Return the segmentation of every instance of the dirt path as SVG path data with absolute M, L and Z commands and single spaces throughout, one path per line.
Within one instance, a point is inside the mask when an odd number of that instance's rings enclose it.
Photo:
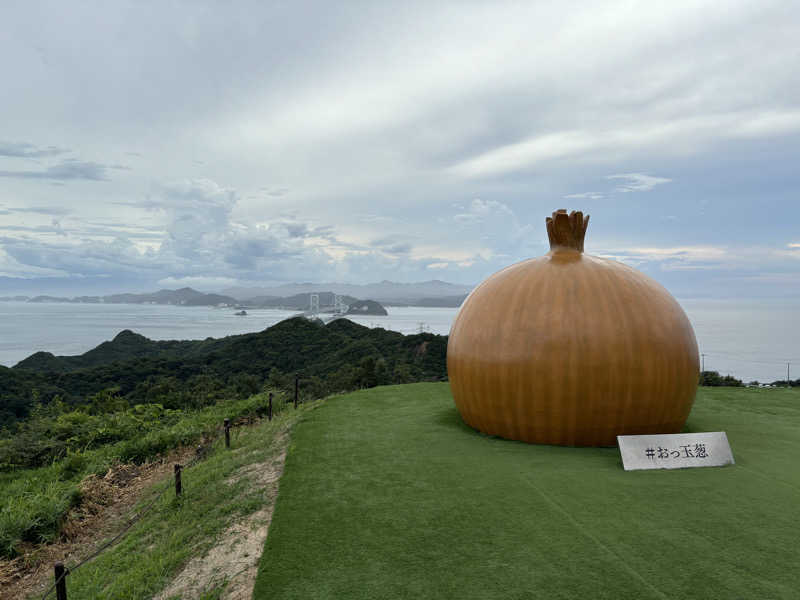
M 187 600 L 199 597 L 204 590 L 227 583 L 221 598 L 225 600 L 250 600 L 258 569 L 258 565 L 267 535 L 278 491 L 278 483 L 284 467 L 289 436 L 285 430 L 276 435 L 274 445 L 275 451 L 268 461 L 248 465 L 237 473 L 228 481 L 232 482 L 242 477 L 246 477 L 265 494 L 263 508 L 231 526 L 218 537 L 219 542 L 203 556 L 193 558 L 171 584 L 152 600 L 165 600 L 172 597 L 178 597 Z
M 21 555 L 12 560 L 0 559 L 0 600 L 18 600 L 34 593 L 42 594 L 53 583 L 53 564 L 59 560 L 69 566 L 90 555 L 105 540 L 113 536 L 124 526 L 131 514 L 131 510 L 149 488 L 160 480 L 171 476 L 175 462 L 184 464 L 195 454 L 193 449 L 186 448 L 178 450 L 159 460 L 141 465 L 124 464 L 113 467 L 103 477 L 89 476 L 80 483 L 82 498 L 81 504 L 70 511 L 63 526 L 60 538 L 52 544 L 38 545 L 31 544 L 23 547 Z

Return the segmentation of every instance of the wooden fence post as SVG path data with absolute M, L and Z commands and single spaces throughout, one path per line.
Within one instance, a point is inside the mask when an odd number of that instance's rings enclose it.
M 273 412 L 273 393 L 271 392 L 269 393 L 268 408 L 268 420 L 270 421 L 272 420 Z
M 182 491 L 181 470 L 182 468 L 180 464 L 174 464 L 175 487 L 176 497 L 181 495 Z
M 225 443 L 226 448 L 230 448 L 230 420 L 226 418 L 224 421 Z
M 294 397 L 294 405 L 295 409 L 297 408 L 298 404 L 298 398 L 299 378 L 299 374 L 295 375 Z
M 56 562 L 54 566 L 54 572 L 56 584 L 56 600 L 67 600 L 66 576 L 68 572 L 65 568 L 63 562 Z

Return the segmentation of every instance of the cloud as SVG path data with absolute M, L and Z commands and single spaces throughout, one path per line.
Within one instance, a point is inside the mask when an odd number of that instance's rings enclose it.
M 568 162 L 572 164 L 613 163 L 634 158 L 644 150 L 666 156 L 682 156 L 702 153 L 715 145 L 733 139 L 770 137 L 800 132 L 800 111 L 764 111 L 740 108 L 724 112 L 707 111 L 700 106 L 694 114 L 684 116 L 648 115 L 646 110 L 636 113 L 612 127 L 601 120 L 581 129 L 568 128 L 532 133 L 525 139 L 504 142 L 453 164 L 446 170 L 449 174 L 465 179 L 488 178 L 513 173 L 538 171 Z
M 67 240 L 57 241 L 28 237 L 20 238 L 0 237 L 0 246 L 16 263 L 38 268 L 50 268 L 69 276 L 106 276 L 126 274 L 162 282 L 225 281 L 226 285 L 234 281 L 284 280 L 313 277 L 329 277 L 331 273 L 361 273 L 388 266 L 423 269 L 418 260 L 410 256 L 412 245 L 400 238 L 384 237 L 364 246 L 340 240 L 332 227 L 314 225 L 286 217 L 263 224 L 245 223 L 232 218 L 239 199 L 238 193 L 209 179 L 187 179 L 154 187 L 147 199 L 125 203 L 157 213 L 165 224 L 157 244 L 139 248 L 132 238 L 142 237 L 136 228 L 126 233 L 119 230 L 111 240 L 73 237 Z M 46 231 L 61 234 L 61 223 L 53 223 Z M 144 230 L 151 240 L 157 236 L 154 231 Z M 97 234 L 115 233 L 100 227 Z
M 76 180 L 105 181 L 109 180 L 108 170 L 113 169 L 120 170 L 129 168 L 122 165 L 108 165 L 95 162 L 88 162 L 69 159 L 64 160 L 57 164 L 38 171 L 22 170 L 0 170 L 0 177 L 37 180 L 53 180 L 57 181 Z
M 640 267 L 650 265 L 661 271 L 702 270 L 714 270 L 720 272 L 776 272 L 796 269 L 794 262 L 800 255 L 795 251 L 763 245 L 744 247 L 703 245 L 689 245 L 685 246 L 661 246 L 625 247 L 608 250 L 598 255 L 621 261 L 634 266 Z
M 33 206 L 29 207 L 9 207 L 7 211 L 21 213 L 64 216 L 69 214 L 72 212 L 69 208 L 58 206 Z
M 0 156 L 4 157 L 25 158 L 39 158 L 55 156 L 69 152 L 69 150 L 55 146 L 39 147 L 29 143 L 21 142 L 0 141 Z
M 592 199 L 592 200 L 605 198 L 605 195 L 603 193 L 595 192 L 585 192 L 581 193 L 575 193 L 562 196 L 568 199 Z
M 472 200 L 464 212 L 454 215 L 453 219 L 459 223 L 476 223 L 487 220 L 490 217 L 498 214 L 513 217 L 513 211 L 504 203 L 493 200 L 485 201 L 478 198 Z
M 626 249 L 626 254 L 641 260 L 671 260 L 675 259 L 690 262 L 713 261 L 719 261 L 727 258 L 730 256 L 728 252 L 725 248 L 710 246 L 682 246 L 680 247 L 635 247 Z
M 579 131 L 564 131 L 535 136 L 525 141 L 508 144 L 455 164 L 450 170 L 453 174 L 468 178 L 496 175 L 527 169 L 537 166 L 541 163 L 579 154 L 595 147 L 598 142 L 591 133 Z
M 66 234 L 61 225 L 60 221 L 53 219 L 50 225 L 31 226 L 17 225 L 0 225 L 0 230 L 5 231 L 12 231 L 30 233 L 56 233 L 60 235 L 66 235 Z
M 800 131 L 800 110 L 783 111 L 775 110 L 761 113 L 753 118 L 744 121 L 732 129 L 731 133 L 732 137 L 753 138 L 778 136 L 787 135 Z
M 413 248 L 412 244 L 408 241 L 406 236 L 401 236 L 393 235 L 374 240 L 369 243 L 370 247 L 378 249 L 382 252 L 390 256 L 407 255 L 411 253 Z
M 511 261 L 542 254 L 547 245 L 542 218 L 563 203 L 597 204 L 591 246 L 651 248 L 725 247 L 729 257 L 704 263 L 689 252 L 662 257 L 638 251 L 628 257 L 653 266 L 750 264 L 741 248 L 771 239 L 794 258 L 798 217 L 796 157 L 800 147 L 800 72 L 796 67 L 800 9 L 792 3 L 732 3 L 722 12 L 709 2 L 629 5 L 623 0 L 559 7 L 546 3 L 481 4 L 412 2 L 399 11 L 388 3 L 369 3 L 355 12 L 319 2 L 312 11 L 301 3 L 218 6 L 165 5 L 156 18 L 147 10 L 78 5 L 41 12 L 22 2 L 2 14 L 11 36 L 0 36 L 0 62 L 6 83 L 17 92 L 3 97 L 4 138 L 58 142 L 97 162 L 67 161 L 58 148 L 35 143 L 2 144 L 0 205 L 33 208 L 29 214 L 2 208 L 4 226 L 56 228 L 40 207 L 70 206 L 57 240 L 61 261 L 80 276 L 81 243 L 127 240 L 135 255 L 114 247 L 104 272 L 113 273 L 113 253 L 120 254 L 120 271 L 133 270 L 151 279 L 202 277 L 313 279 L 318 274 L 363 280 L 428 275 L 427 264 L 448 263 L 436 274 L 472 283 Z M 17 229 L 13 252 L 37 262 L 56 236 L 53 232 Z M 666 176 L 681 184 L 666 207 L 634 202 L 644 192 L 663 192 Z M 191 178 L 184 190 L 171 181 L 189 175 L 219 182 L 219 190 Z M 113 167 L 138 155 L 136 171 L 125 177 Z M 798 259 L 763 253 L 764 261 Z M 697 214 L 716 215 L 712 226 Z M 680 228 L 661 215 L 679 217 Z M 102 179 L 102 185 L 75 185 Z
M 0 244 L 7 255 L 14 259 L 18 264 L 25 265 L 38 269 L 48 269 L 63 275 L 75 275 L 79 276 L 96 275 L 107 276 L 138 272 L 150 259 L 141 255 L 130 241 L 124 238 L 117 238 L 109 242 L 93 240 L 49 242 L 33 238 L 18 238 L 0 237 Z
M 384 215 L 374 214 L 357 214 L 352 216 L 362 223 L 377 224 L 381 224 L 381 225 L 389 223 L 396 222 L 398 219 Z
M 624 192 L 640 192 L 649 191 L 659 185 L 671 182 L 672 180 L 668 178 L 652 176 L 641 173 L 629 173 L 627 174 L 606 175 L 606 179 L 613 180 L 622 180 L 625 182 L 615 188 L 615 191 Z
M 307 223 L 298 221 L 295 219 L 289 219 L 283 218 L 275 220 L 272 226 L 284 228 L 289 236 L 293 238 L 297 238 L 308 239 L 317 238 L 330 240 L 334 239 L 333 230 L 333 226 L 312 226 Z
M 157 285 L 167 288 L 176 288 L 189 287 L 203 289 L 218 289 L 232 286 L 237 284 L 237 280 L 229 277 L 216 277 L 191 276 L 187 277 L 167 277 L 157 281 Z
M 614 188 L 612 192 L 621 192 L 621 193 L 650 191 L 659 185 L 671 182 L 670 178 L 652 176 L 642 173 L 628 173 L 609 175 L 603 177 L 607 180 L 622 180 L 623 183 Z M 605 193 L 593 191 L 588 192 L 574 193 L 562 196 L 568 199 L 580 199 L 597 200 L 609 197 L 609 193 Z
M 790 243 L 786 246 L 789 250 L 780 250 L 775 253 L 783 257 L 788 257 L 795 260 L 800 259 L 800 243 Z
M 263 187 L 259 190 L 263 192 L 268 196 L 277 198 L 282 197 L 288 194 L 290 190 L 288 188 L 282 187 L 273 188 L 267 187 Z
M 625 263 L 638 268 L 651 264 L 656 266 L 660 271 L 721 269 L 729 267 L 731 263 L 736 261 L 736 254 L 725 248 L 713 246 L 693 246 L 659 247 L 651 246 L 649 247 L 624 247 L 599 252 L 598 255 Z
M 62 271 L 47 267 L 38 267 L 27 264 L 20 263 L 11 256 L 0 246 L 0 277 L 7 277 L 21 279 L 30 279 L 38 277 L 64 277 L 66 274 Z

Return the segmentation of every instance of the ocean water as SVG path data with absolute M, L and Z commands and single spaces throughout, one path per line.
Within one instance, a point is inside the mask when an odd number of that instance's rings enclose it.
M 0 302 L 0 363 L 10 367 L 36 351 L 43 350 L 59 355 L 80 354 L 113 337 L 123 329 L 130 329 L 152 339 L 200 339 L 259 331 L 298 313 L 272 309 L 250 309 L 247 316 L 236 316 L 233 309 L 160 305 L 87 304 Z M 701 352 L 705 355 L 705 369 L 733 375 L 746 381 L 757 380 L 764 382 L 785 379 L 787 362 L 792 363 L 791 378 L 800 378 L 800 301 L 682 300 L 681 304 L 692 322 Z M 365 326 L 385 328 L 407 334 L 423 331 L 447 335 L 458 308 L 388 307 L 389 316 L 358 316 L 351 319 Z

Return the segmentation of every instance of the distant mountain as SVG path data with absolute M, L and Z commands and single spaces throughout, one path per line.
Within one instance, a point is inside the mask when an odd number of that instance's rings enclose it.
M 239 303 L 234 297 L 217 294 L 206 294 L 187 287 L 176 290 L 161 290 L 157 292 L 140 294 L 128 293 L 116 294 L 105 296 L 81 296 L 72 298 L 49 296 L 38 296 L 31 298 L 22 296 L 12 297 L 0 297 L 0 301 L 21 300 L 36 303 L 99 303 L 118 304 L 122 303 L 131 304 L 161 304 L 195 306 L 234 306 Z
M 351 304 L 359 300 L 371 300 L 383 305 L 441 307 L 459 307 L 473 287 L 434 280 L 425 282 L 411 283 L 382 282 L 362 285 L 339 283 L 325 283 L 321 284 L 305 283 L 284 284 L 272 287 L 233 287 L 223 290 L 221 294 L 200 292 L 188 287 L 175 290 L 164 289 L 151 293 L 121 293 L 103 296 L 81 296 L 72 298 L 41 295 L 31 298 L 23 296 L 0 297 L 0 301 L 19 300 L 38 303 L 50 302 L 128 304 L 161 304 L 191 306 L 235 306 L 241 302 L 254 307 L 308 310 L 310 302 L 309 294 L 319 294 L 320 307 L 332 307 L 335 301 L 333 296 L 340 295 L 345 304 Z
M 104 342 L 82 355 L 70 356 L 56 356 L 49 352 L 40 351 L 33 354 L 18 363 L 14 368 L 28 369 L 43 372 L 61 373 L 85 368 L 89 368 L 121 360 L 132 359 L 145 356 L 154 356 L 166 351 L 173 351 L 187 343 L 178 341 L 153 341 L 141 335 L 128 330 L 122 330 L 113 340 Z
M 414 283 L 398 283 L 384 280 L 378 283 L 361 285 L 341 283 L 301 283 L 287 284 L 271 287 L 233 287 L 225 289 L 221 293 L 243 300 L 259 296 L 274 296 L 283 297 L 324 291 L 356 298 L 371 299 L 384 304 L 412 304 L 422 299 L 464 296 L 470 292 L 473 286 L 453 284 L 438 280 Z
M 217 294 L 206 294 L 187 287 L 176 290 L 161 290 L 157 292 L 148 294 L 116 294 L 102 297 L 104 303 L 147 303 L 195 306 L 209 306 L 222 305 L 231 306 L 237 304 L 237 300 L 229 296 Z
M 386 302 L 386 305 L 391 306 L 406 306 L 429 307 L 440 307 L 457 308 L 461 306 L 468 294 L 462 294 L 464 295 L 452 296 L 446 296 L 430 298 L 421 298 L 409 303 L 401 302 Z
M 28 302 L 37 303 L 62 302 L 72 302 L 72 299 L 68 298 L 60 297 L 56 297 L 44 295 L 40 295 L 29 299 Z

